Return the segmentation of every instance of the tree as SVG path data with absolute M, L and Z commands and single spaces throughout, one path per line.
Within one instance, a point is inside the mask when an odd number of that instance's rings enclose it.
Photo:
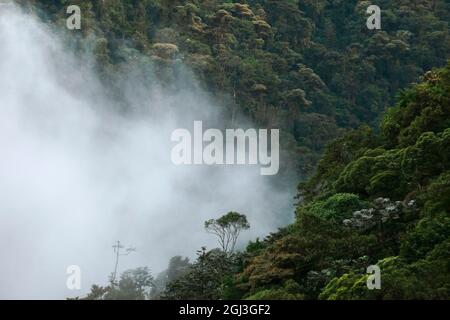
M 150 299 L 154 300 L 159 299 L 166 289 L 167 285 L 173 282 L 186 275 L 187 272 L 189 272 L 192 265 L 188 258 L 183 258 L 180 256 L 175 256 L 170 259 L 167 269 L 160 273 L 158 275 L 154 281 L 154 285 L 151 290 L 150 295 Z
M 218 219 L 211 219 L 205 222 L 205 228 L 207 232 L 216 235 L 218 238 L 221 249 L 226 253 L 231 253 L 234 251 L 235 245 L 241 231 L 249 229 L 250 225 L 247 220 L 246 216 L 235 212 L 229 212 L 225 215 L 224 215 Z
M 111 282 L 109 286 L 103 287 L 97 285 L 93 285 L 90 293 L 86 296 L 85 300 L 144 300 L 149 298 L 150 289 L 153 287 L 153 277 L 147 267 L 139 268 L 128 270 L 122 273 L 117 284 Z
M 230 255 L 219 249 L 214 249 L 208 252 L 204 246 L 197 253 L 197 259 L 192 265 L 188 266 L 187 270 L 174 281 L 169 282 L 161 296 L 163 299 L 176 300 L 203 300 L 207 299 L 216 300 L 222 298 L 227 280 L 238 272 L 239 258 L 235 255 Z

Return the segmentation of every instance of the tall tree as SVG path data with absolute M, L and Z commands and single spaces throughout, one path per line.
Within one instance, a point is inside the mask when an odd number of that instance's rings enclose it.
M 226 253 L 231 253 L 233 252 L 238 238 L 242 230 L 246 230 L 250 228 L 250 225 L 245 215 L 234 212 L 229 212 L 218 219 L 211 219 L 205 222 L 205 228 L 207 232 L 216 235 L 218 239 L 221 249 Z

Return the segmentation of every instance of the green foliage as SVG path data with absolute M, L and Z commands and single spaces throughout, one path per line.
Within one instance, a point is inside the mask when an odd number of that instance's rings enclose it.
M 426 192 L 420 197 L 424 203 L 424 212 L 427 214 L 433 214 L 441 212 L 450 212 L 450 171 L 445 171 L 436 178 L 430 182 Z
M 448 25 L 450 6 L 445 0 L 435 0 L 434 4 L 383 0 L 379 4 L 383 9 L 383 30 L 374 32 L 365 28 L 366 2 L 354 0 L 345 1 L 323 0 L 319 1 L 261 0 L 238 2 L 219 0 L 200 1 L 118 0 L 98 1 L 78 0 L 83 13 L 83 29 L 75 34 L 80 52 L 93 39 L 94 45 L 90 44 L 102 76 L 105 81 L 129 61 L 121 53 L 125 47 L 136 49 L 164 69 L 172 70 L 179 61 L 192 68 L 207 90 L 223 102 L 227 110 L 227 122 L 233 124 L 237 117 L 245 115 L 260 126 L 281 128 L 290 138 L 282 141 L 294 140 L 298 147 L 289 149 L 298 162 L 292 164 L 303 177 L 310 175 L 324 147 L 345 128 L 354 128 L 365 123 L 375 126 L 388 105 L 394 102 L 396 92 L 410 83 L 418 81 L 420 74 L 436 66 L 444 65 L 450 51 L 450 35 Z M 441 88 L 427 89 L 427 85 L 423 85 L 423 92 L 404 93 L 404 103 L 411 110 L 406 113 L 391 111 L 389 119 L 385 119 L 384 132 L 388 142 L 412 143 L 419 137 L 418 133 L 428 131 L 436 132 L 449 125 L 440 116 L 448 111 L 448 92 Z M 71 1 L 32 1 L 21 1 L 24 7 L 41 7 L 44 19 L 62 26 L 66 17 L 65 8 Z M 156 43 L 176 45 L 180 55 L 162 60 L 151 51 Z M 379 176 L 375 185 L 395 180 L 395 176 Z M 410 129 L 403 126 L 403 122 L 415 119 Z M 432 82 L 436 75 L 426 74 L 427 81 Z M 416 106 L 427 99 L 427 105 L 423 109 Z M 161 72 L 163 81 L 170 81 L 170 77 Z M 442 105 L 442 110 L 431 107 L 435 104 Z M 307 128 L 313 123 L 314 131 Z
M 301 289 L 300 285 L 293 280 L 287 280 L 283 286 L 283 287 L 276 289 L 268 289 L 259 291 L 252 295 L 246 298 L 246 300 L 303 300 L 304 296 L 300 293 Z
M 439 175 L 441 171 L 448 168 L 448 162 L 450 129 L 446 129 L 445 131 L 437 134 L 430 132 L 422 133 L 414 144 L 400 149 L 387 150 L 381 154 L 365 155 L 357 159 L 346 166 L 335 183 L 333 188 L 337 191 L 355 192 L 364 195 L 370 194 L 376 196 L 384 194 L 390 194 L 396 198 L 402 198 L 408 193 L 414 191 L 417 187 L 428 183 L 429 179 Z
M 160 273 L 158 275 L 154 281 L 150 294 L 150 299 L 155 300 L 160 299 L 162 294 L 166 288 L 168 284 L 177 280 L 186 274 L 190 270 L 191 264 L 188 258 L 183 258 L 180 256 L 173 256 L 169 261 L 167 269 Z
M 300 197 L 304 197 L 306 200 L 310 200 L 320 195 L 322 197 L 333 194 L 334 190 L 333 185 L 338 178 L 344 168 L 354 159 L 362 155 L 371 147 L 375 145 L 375 139 L 371 128 L 364 126 L 353 131 L 347 132 L 344 136 L 333 141 L 327 148 L 325 153 L 319 162 L 316 174 L 308 180 L 300 183 L 298 188 Z
M 90 300 L 146 300 L 149 296 L 150 290 L 153 285 L 153 278 L 148 268 L 144 267 L 145 268 L 138 268 L 126 271 L 121 274 L 120 279 L 117 283 L 110 283 L 110 286 L 102 287 L 97 285 L 93 285 L 89 294 L 83 299 Z
M 446 68 L 427 73 L 423 83 L 417 84 L 400 95 L 398 105 L 386 114 L 379 136 L 375 136 L 370 129 L 361 128 L 338 139 L 329 145 L 314 177 L 299 186 L 300 198 L 305 200 L 298 205 L 296 223 L 269 241 L 264 241 L 265 247 L 255 251 L 250 251 L 253 255 L 245 264 L 238 283 L 247 293 L 247 297 L 258 299 L 277 297 L 286 299 L 290 298 L 282 288 L 282 284 L 291 279 L 300 285 L 298 293 L 303 299 L 450 299 L 450 264 L 449 260 L 450 226 L 449 213 L 450 195 L 449 157 L 450 111 L 440 112 L 449 106 L 447 96 L 450 91 L 450 62 Z M 381 268 L 381 290 L 367 290 L 365 268 L 376 263 Z
M 310 270 L 321 270 L 330 267 L 335 259 L 356 259 L 363 255 L 364 251 L 374 249 L 374 239 L 370 236 L 362 235 L 341 225 L 325 220 L 315 215 L 304 212 L 298 218 L 297 224 L 284 236 L 269 243 L 266 249 L 249 259 L 240 277 L 238 284 L 251 294 L 256 293 L 258 288 L 264 288 L 279 285 L 290 279 L 304 280 Z
M 408 233 L 401 245 L 401 255 L 408 261 L 414 261 L 423 258 L 439 244 L 450 238 L 450 218 L 447 213 L 441 213 L 439 215 L 422 219 L 412 231 Z
M 298 209 L 298 215 L 306 211 L 323 219 L 341 223 L 345 219 L 351 216 L 352 212 L 357 210 L 368 206 L 368 204 L 360 199 L 358 195 L 354 194 L 344 193 L 339 193 L 333 195 L 325 200 L 311 202 L 311 203 L 305 206 Z
M 209 299 L 218 299 L 223 296 L 225 291 L 229 294 L 230 277 L 238 270 L 239 262 L 237 257 L 231 254 L 231 256 L 220 250 L 206 251 L 206 247 L 197 252 L 197 260 L 181 275 L 167 285 L 164 291 L 161 295 L 162 299 L 188 300 Z
M 450 52 L 450 4 L 446 0 L 424 1 L 380 0 L 378 4 L 383 8 L 383 30 L 373 31 L 365 27 L 367 1 L 343 1 L 251 0 L 241 3 L 219 0 L 193 1 L 125 0 L 93 1 L 79 0 L 83 15 L 83 29 L 72 34 L 71 43 L 79 52 L 92 51 L 101 78 L 107 85 L 126 66 L 137 64 L 141 70 L 155 69 L 160 82 L 169 86 L 181 64 L 191 68 L 206 90 L 221 102 L 226 110 L 223 124 L 233 126 L 242 115 L 251 119 L 257 126 L 281 128 L 283 145 L 294 162 L 285 161 L 290 176 L 311 177 L 299 185 L 299 204 L 296 211 L 296 222 L 261 241 L 251 242 L 245 253 L 236 257 L 232 252 L 239 232 L 249 227 L 245 216 L 232 212 L 219 219 L 207 221 L 204 226 L 218 236 L 222 250 L 200 251 L 194 264 L 177 257 L 161 277 L 171 276 L 165 291 L 154 295 L 171 299 L 208 299 L 231 298 L 268 299 L 448 299 L 450 295 L 449 265 L 450 155 L 450 63 L 444 67 Z M 123 274 L 118 284 L 105 287 L 93 286 L 89 299 L 145 299 L 150 279 L 145 270 Z M 66 15 L 64 8 L 70 1 L 33 1 L 20 1 L 25 8 L 41 8 L 43 19 L 62 26 Z M 382 272 L 382 290 L 366 290 L 363 263 L 380 265 Z M 387 220 L 384 214 L 400 207 L 410 208 Z M 387 201 L 387 207 L 376 207 L 379 196 Z M 354 227 L 365 221 L 369 228 Z
M 258 238 L 254 241 L 250 241 L 247 246 L 246 248 L 246 252 L 251 254 L 257 252 L 258 252 L 266 248 L 266 244 Z
M 230 212 L 217 219 L 212 219 L 205 221 L 204 225 L 207 232 L 215 235 L 218 239 L 221 249 L 226 253 L 232 253 L 234 250 L 236 242 L 241 232 L 250 228 L 250 224 L 249 224 L 245 215 L 234 212 Z
M 368 290 L 366 286 L 367 275 L 347 274 L 332 280 L 321 293 L 320 299 L 340 300 L 343 299 L 387 299 L 401 300 L 406 299 L 410 300 L 425 299 L 449 299 L 450 295 L 450 265 L 448 258 L 450 251 L 450 241 L 447 239 L 432 250 L 425 258 L 410 264 L 406 263 L 399 257 L 389 257 L 382 260 L 377 263 L 381 270 L 381 290 Z

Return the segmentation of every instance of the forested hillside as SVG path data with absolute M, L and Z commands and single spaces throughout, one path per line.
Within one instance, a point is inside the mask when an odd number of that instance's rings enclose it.
M 192 264 L 178 257 L 171 260 L 168 268 L 169 284 L 159 297 L 171 299 L 408 299 L 450 299 L 450 293 L 450 164 L 450 63 L 446 68 L 427 72 L 420 83 L 402 92 L 396 105 L 384 117 L 378 134 L 368 127 L 352 131 L 329 145 L 319 165 L 317 174 L 299 187 L 299 192 L 306 200 L 297 205 L 296 222 L 260 241 L 251 242 L 244 252 L 228 256 L 217 251 L 199 252 L 198 260 Z M 365 269 L 370 265 L 377 265 L 381 271 L 381 290 L 368 290 L 366 284 L 368 276 Z
M 77 51 L 89 45 L 95 55 L 97 70 L 105 83 L 116 76 L 122 65 L 134 63 L 139 55 L 156 66 L 161 82 L 170 84 L 180 65 L 189 67 L 205 90 L 213 95 L 227 110 L 226 125 L 232 126 L 239 117 L 248 117 L 258 127 L 282 129 L 281 145 L 290 155 L 290 164 L 282 163 L 288 174 L 300 177 L 295 222 L 261 240 L 251 241 L 243 252 L 201 249 L 195 262 L 174 256 L 165 272 L 153 280 L 145 269 L 123 274 L 118 286 L 94 287 L 87 299 L 140 299 L 146 297 L 136 279 L 144 279 L 145 285 L 153 288 L 150 297 L 157 299 L 450 299 L 450 69 L 450 2 L 443 0 L 391 0 L 367 1 L 345 0 L 251 0 L 238 3 L 221 0 L 162 1 L 156 0 L 121 0 L 89 1 L 79 0 L 83 15 L 83 28 L 75 34 Z M 69 0 L 53 1 L 18 1 L 53 25 L 63 25 L 67 16 L 63 8 L 73 2 Z M 368 30 L 366 8 L 373 3 L 382 8 L 382 30 Z M 383 273 L 381 290 L 367 290 L 367 265 L 378 265 Z
M 422 83 L 403 91 L 396 106 L 387 113 L 382 122 L 379 135 L 366 127 L 350 133 L 329 145 L 319 165 L 318 173 L 306 183 L 301 184 L 299 192 L 309 200 L 297 207 L 297 222 L 255 246 L 250 246 L 246 253 L 250 256 L 237 279 L 237 287 L 243 290 L 244 297 L 253 298 L 374 299 L 448 299 L 450 295 L 450 220 L 449 216 L 450 206 L 450 64 L 444 69 L 427 72 Z M 366 285 L 366 265 L 377 264 L 382 271 L 382 290 L 367 290 Z
M 135 62 L 137 52 L 144 54 L 159 66 L 161 78 L 169 82 L 180 64 L 190 66 L 208 92 L 214 95 L 226 106 L 230 125 L 241 114 L 249 116 L 257 126 L 283 128 L 281 141 L 295 160 L 296 170 L 304 177 L 311 173 L 326 143 L 342 133 L 342 128 L 355 128 L 364 123 L 375 126 L 380 116 L 393 102 L 398 90 L 419 79 L 420 75 L 434 67 L 445 65 L 450 49 L 450 37 L 448 25 L 450 18 L 450 4 L 444 0 L 381 0 L 375 2 L 382 8 L 382 30 L 368 30 L 366 25 L 368 1 L 344 0 L 282 0 L 257 0 L 237 2 L 218 0 L 167 1 L 153 0 L 115 0 L 93 1 L 80 0 L 76 3 L 82 8 L 83 25 L 79 35 L 95 54 L 101 72 L 106 78 L 123 64 Z M 66 0 L 37 1 L 18 1 L 31 8 L 40 8 L 42 17 L 63 27 L 67 16 L 65 8 L 74 1 Z

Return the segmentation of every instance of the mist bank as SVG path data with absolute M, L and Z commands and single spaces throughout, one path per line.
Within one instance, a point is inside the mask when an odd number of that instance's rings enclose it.
M 115 266 L 112 245 L 117 240 L 138 250 L 120 260 L 119 271 L 140 266 L 149 266 L 154 274 L 164 269 L 170 257 L 177 255 L 190 255 L 201 246 L 216 247 L 215 239 L 203 231 L 203 221 L 217 217 L 229 211 L 237 211 L 247 215 L 252 228 L 239 239 L 241 248 L 250 239 L 264 235 L 291 221 L 294 189 L 287 182 L 283 188 L 273 186 L 281 177 L 260 176 L 258 166 L 175 166 L 171 160 L 171 133 L 178 128 L 191 127 L 194 120 L 200 120 L 212 127 L 220 128 L 225 122 L 222 106 L 199 87 L 188 68 L 180 64 L 169 86 L 160 84 L 148 57 L 140 56 L 114 79 L 115 93 L 100 81 L 89 53 L 75 56 L 70 48 L 70 39 L 13 6 L 0 9 L 0 240 L 4 244 L 2 252 L 4 258 L 0 267 L 0 298 L 57 299 L 85 294 L 92 283 L 104 284 Z M 66 288 L 66 268 L 70 265 L 79 265 L 82 273 L 82 291 L 71 291 Z

